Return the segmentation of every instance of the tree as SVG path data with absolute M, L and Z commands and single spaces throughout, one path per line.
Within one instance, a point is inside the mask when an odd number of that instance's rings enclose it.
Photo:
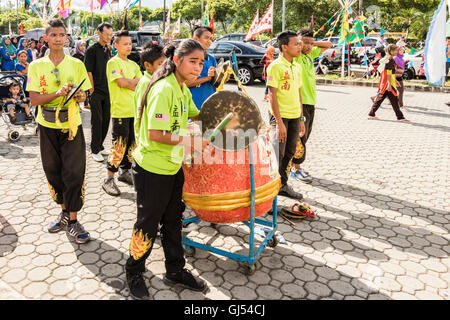
M 394 17 L 393 21 L 394 23 L 398 23 L 402 25 L 406 34 L 405 40 L 409 39 L 408 38 L 409 32 L 411 25 L 416 17 L 417 17 L 417 13 L 419 12 L 416 8 L 412 7 L 410 8 L 400 9 L 398 12 L 398 16 Z
M 236 0 L 210 0 L 209 3 L 209 8 L 210 12 L 214 14 L 214 22 L 220 22 L 221 25 L 225 33 L 228 33 L 227 28 L 227 22 L 236 15 L 238 10 Z
M 192 33 L 195 26 L 200 23 L 201 17 L 201 0 L 179 0 L 173 4 L 171 12 L 171 19 L 176 19 L 180 15 L 189 26 Z
M 420 40 L 425 40 L 428 32 L 429 26 L 430 26 L 434 11 L 432 10 L 428 12 L 422 12 L 418 11 L 415 13 L 414 20 L 411 25 L 411 30 L 414 35 L 415 36 Z
M 16 22 L 17 20 L 16 10 L 3 10 L 0 14 L 0 34 L 9 34 L 9 23 L 11 23 L 11 28 L 13 33 L 17 33 L 18 27 Z M 24 30 L 26 31 L 30 29 L 36 28 L 44 26 L 42 21 L 37 17 L 33 14 L 31 14 L 27 11 L 19 9 L 19 20 L 18 18 L 19 24 L 23 22 Z

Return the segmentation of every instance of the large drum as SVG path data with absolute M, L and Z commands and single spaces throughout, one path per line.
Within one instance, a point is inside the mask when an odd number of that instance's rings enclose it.
M 191 207 L 197 216 L 202 220 L 213 223 L 231 223 L 250 220 L 250 201 L 251 184 L 249 146 L 251 146 L 255 188 L 255 217 L 265 214 L 272 206 L 273 199 L 278 193 L 281 184 L 278 169 L 277 157 L 272 144 L 270 127 L 263 127 L 260 113 L 255 102 L 240 92 L 234 91 L 220 91 L 211 96 L 203 105 L 200 114 L 202 125 L 201 131 L 204 135 L 217 126 L 228 113 L 233 112 L 235 116 L 216 138 L 212 147 L 206 149 L 206 153 L 194 155 L 189 164 L 185 163 L 183 167 L 185 179 L 183 191 L 183 198 L 186 204 Z

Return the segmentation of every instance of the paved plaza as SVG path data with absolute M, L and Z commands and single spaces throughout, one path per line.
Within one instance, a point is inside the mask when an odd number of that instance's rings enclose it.
M 450 299 L 450 108 L 444 103 L 450 101 L 450 94 L 405 92 L 405 101 L 410 110 L 404 113 L 410 124 L 396 122 L 392 107 L 385 103 L 377 114 L 381 121 L 365 120 L 371 104 L 369 97 L 375 93 L 375 89 L 362 87 L 318 86 L 318 101 L 313 131 L 307 146 L 307 158 L 304 167 L 314 177 L 311 185 L 291 180 L 295 190 L 303 194 L 307 203 L 315 210 L 317 217 L 295 220 L 295 226 L 278 216 L 279 230 L 288 243 L 264 250 L 256 265 L 255 275 L 246 275 L 244 266 L 231 259 L 197 249 L 194 256 L 187 256 L 187 268 L 207 281 L 210 290 L 204 294 L 167 286 L 161 281 L 165 271 L 163 250 L 158 238 L 148 261 L 145 275 L 152 299 L 259 299 L 289 300 L 306 299 Z M 106 174 L 105 163 L 94 162 L 88 151 L 85 184 L 85 204 L 78 217 L 93 239 L 82 246 L 70 241 L 64 231 L 53 235 L 47 232 L 48 225 L 61 210 L 51 199 L 41 163 L 37 137 L 29 129 L 16 144 L 5 140 L 7 129 L 2 125 L 0 132 L 0 299 L 130 299 L 124 271 L 132 229 L 136 216 L 135 194 L 132 188 L 120 182 L 121 196 L 112 197 L 104 193 L 100 185 Z M 215 228 L 204 222 L 189 237 L 242 255 L 248 252 L 249 230 L 244 224 L 219 225 Z M 266 119 L 267 105 L 262 102 L 263 85 L 247 87 L 250 94 L 260 106 Z M 90 137 L 89 111 L 83 111 L 83 120 L 88 149 Z M 295 201 L 279 196 L 279 204 L 290 206 Z M 112 143 L 108 135 L 107 147 Z

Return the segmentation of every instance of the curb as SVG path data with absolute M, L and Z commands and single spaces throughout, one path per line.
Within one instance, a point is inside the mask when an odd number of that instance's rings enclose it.
M 330 79 L 316 78 L 317 84 L 334 85 L 355 86 L 360 86 L 378 88 L 378 82 L 361 81 L 355 80 L 334 80 Z M 433 92 L 446 93 L 450 93 L 450 88 L 446 87 L 444 88 L 440 86 L 438 87 L 434 87 L 422 85 L 405 85 L 405 90 L 411 91 L 422 92 Z

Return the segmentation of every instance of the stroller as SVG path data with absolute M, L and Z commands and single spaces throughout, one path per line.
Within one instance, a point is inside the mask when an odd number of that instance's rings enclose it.
M 9 91 L 9 85 L 14 82 L 19 83 L 20 87 L 20 93 L 25 95 L 24 89 L 25 79 L 24 77 L 15 73 L 2 72 L 0 75 L 0 114 L 3 121 L 8 131 L 7 135 L 7 139 L 14 142 L 19 140 L 20 136 L 21 136 L 20 132 L 13 127 L 21 127 L 25 130 L 28 130 L 28 125 L 34 126 L 34 135 L 38 134 L 37 133 L 37 126 L 33 115 L 33 119 L 27 119 L 26 116 L 25 110 L 20 109 L 16 109 L 16 121 L 13 125 L 11 119 L 6 107 L 6 103 L 2 102 L 4 98 L 8 97 Z M 30 106 L 30 111 L 32 115 L 35 114 L 35 110 Z

